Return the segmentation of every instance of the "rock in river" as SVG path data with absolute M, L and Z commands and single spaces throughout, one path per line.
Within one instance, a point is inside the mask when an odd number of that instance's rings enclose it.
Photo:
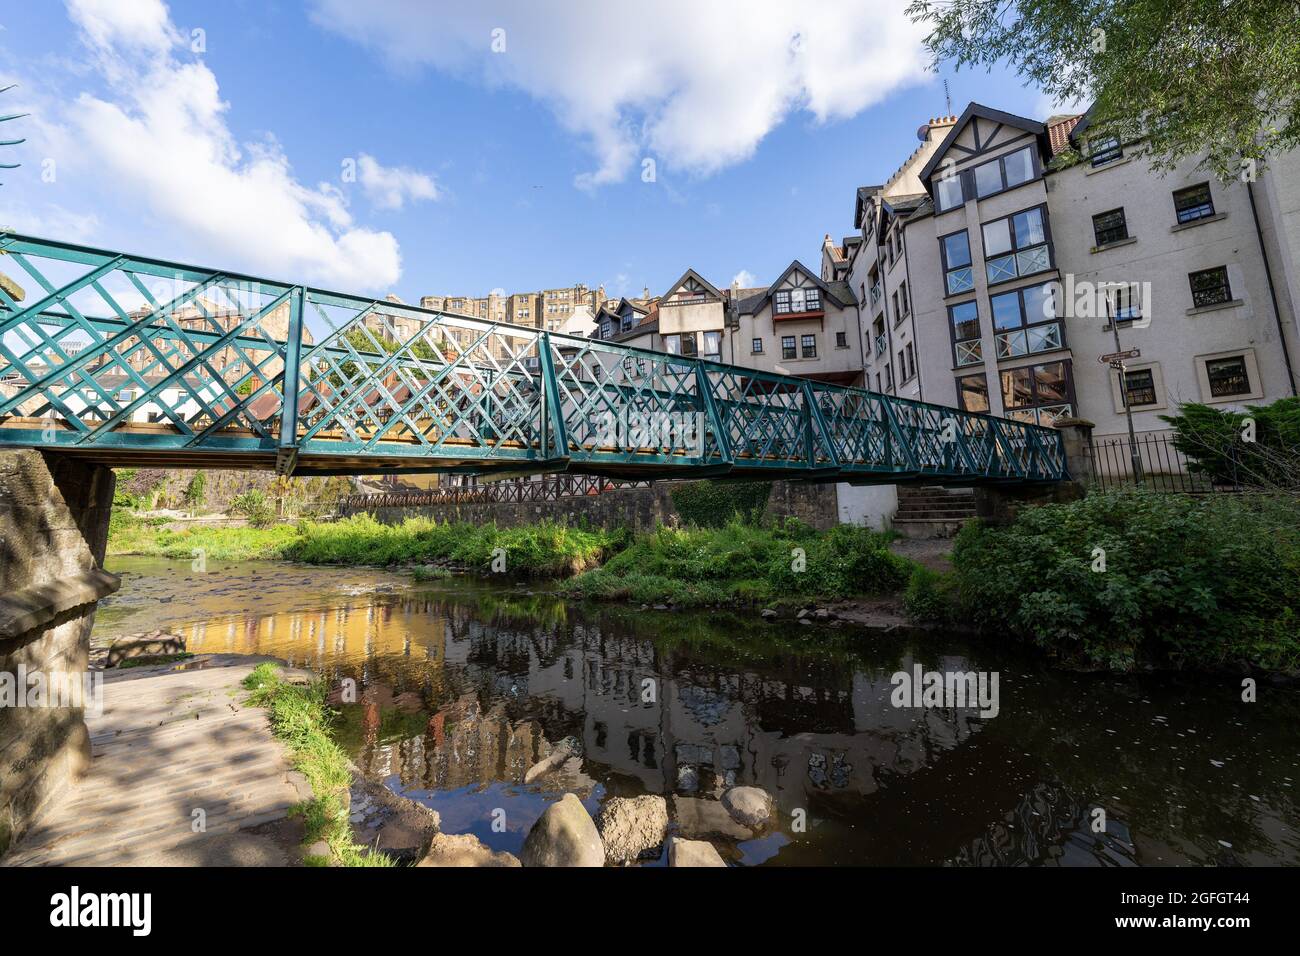
M 604 845 L 606 858 L 613 863 L 631 862 L 658 849 L 662 843 L 669 824 L 666 801 L 662 796 L 646 795 L 633 798 L 611 798 L 605 801 L 596 819 L 596 826 Z
M 756 787 L 733 787 L 724 793 L 721 802 L 733 819 L 747 827 L 760 828 L 766 825 L 772 814 L 772 799 L 765 791 Z
M 530 867 L 548 866 L 559 867 L 601 867 L 605 860 L 605 852 L 600 836 L 593 821 L 579 799 L 571 793 L 567 793 L 558 801 L 550 805 L 533 826 L 526 839 L 521 853 L 522 865 Z
M 674 836 L 668 840 L 668 859 L 670 867 L 724 867 L 727 866 L 711 843 L 701 841 L 693 841 Z
M 451 835 L 439 833 L 434 838 L 428 852 L 416 866 L 423 867 L 520 867 L 520 861 L 510 853 L 493 851 L 472 834 Z

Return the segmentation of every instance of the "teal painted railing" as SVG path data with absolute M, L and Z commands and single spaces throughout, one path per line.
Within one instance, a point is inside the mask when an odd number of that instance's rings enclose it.
M 58 450 L 114 464 L 147 463 L 175 467 L 224 464 L 310 474 L 410 471 L 564 471 L 638 478 L 716 475 L 791 477 L 871 483 L 903 481 L 1048 481 L 1066 478 L 1062 440 L 1054 429 L 790 376 L 765 372 L 236 274 L 12 234 L 0 234 L 0 268 L 26 293 L 20 298 L 0 284 L 0 445 Z

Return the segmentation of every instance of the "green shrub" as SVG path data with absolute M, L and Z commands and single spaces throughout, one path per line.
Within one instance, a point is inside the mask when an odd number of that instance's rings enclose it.
M 669 494 L 675 508 L 684 522 L 702 528 L 722 528 L 738 516 L 746 523 L 755 524 L 760 522 L 772 490 L 771 482 L 726 482 L 705 480 L 677 484 Z
M 1160 417 L 1174 427 L 1174 445 L 1188 458 L 1189 470 L 1208 476 L 1215 482 L 1278 489 L 1294 489 L 1300 486 L 1300 398 L 1288 397 L 1263 406 L 1248 406 L 1246 413 L 1216 408 L 1196 403 L 1187 403 L 1180 406 L 1178 415 Z M 1253 434 L 1246 438 L 1248 418 L 1253 420 Z
M 957 580 L 955 575 L 942 573 L 917 564 L 912 569 L 903 596 L 904 611 L 913 622 L 924 624 L 952 624 L 959 618 L 958 606 Z
M 277 515 L 275 509 L 264 491 L 256 488 L 234 497 L 231 501 L 229 509 L 232 513 L 243 515 L 248 518 L 250 524 L 255 528 L 269 528 L 277 521 Z
M 1025 510 L 1012 527 L 992 528 L 970 522 L 957 537 L 954 552 L 963 609 L 976 626 L 1030 640 L 1069 661 L 1086 666 L 1128 671 L 1140 662 L 1176 666 L 1213 667 L 1241 662 L 1265 668 L 1291 670 L 1300 665 L 1300 505 L 1294 499 L 1220 494 L 1196 497 L 1135 492 L 1093 494 L 1080 501 Z

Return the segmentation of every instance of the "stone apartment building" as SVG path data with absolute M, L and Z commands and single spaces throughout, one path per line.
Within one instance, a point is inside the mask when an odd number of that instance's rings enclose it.
M 575 312 L 592 318 L 605 301 L 604 287 L 591 288 L 581 283 L 575 285 L 507 295 L 493 293 L 482 297 L 432 295 L 421 297 L 420 308 L 436 311 L 444 311 L 477 318 L 561 332 L 561 326 L 572 325 Z
M 1139 432 L 1167 431 L 1159 417 L 1190 401 L 1235 408 L 1295 394 L 1300 193 L 1295 154 L 1279 157 L 1253 182 L 1220 183 L 1189 161 L 1162 175 L 1133 153 L 1132 145 L 1089 138 L 1086 116 L 1055 117 L 1043 123 L 972 103 L 960 117 L 944 117 L 921 127 L 921 144 L 885 185 L 859 188 L 855 201 L 856 241 L 823 243 L 823 276 L 846 274 L 864 313 L 864 382 L 877 391 L 1047 424 L 1075 415 L 1096 423 L 1096 437 L 1126 435 L 1125 391 Z M 1122 373 L 1097 359 L 1116 350 L 1117 330 L 1120 350 L 1137 350 Z

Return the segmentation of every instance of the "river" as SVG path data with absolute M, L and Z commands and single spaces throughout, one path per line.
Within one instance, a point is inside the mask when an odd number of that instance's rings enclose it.
M 463 576 L 415 585 L 408 575 L 366 570 L 214 561 L 200 574 L 186 561 L 116 557 L 109 569 L 125 575 L 121 592 L 101 604 L 93 640 L 160 628 L 185 635 L 190 651 L 270 654 L 323 675 L 339 703 L 338 739 L 368 776 L 439 811 L 445 832 L 472 832 L 494 849 L 518 853 L 529 828 L 549 802 L 572 790 L 594 814 L 606 796 L 665 795 L 680 833 L 712 840 L 727 859 L 740 865 L 1272 865 L 1300 863 L 1295 787 L 1300 751 L 1300 692 L 1260 682 L 1257 702 L 1243 703 L 1241 678 L 1167 675 L 1103 676 L 1057 672 L 1021 648 L 938 636 L 905 639 L 847 626 L 768 624 L 749 614 L 661 612 L 568 603 L 530 585 L 488 586 Z M 997 714 L 975 707 L 895 707 L 892 676 L 923 671 L 997 673 Z M 775 797 L 782 825 L 759 839 L 733 831 L 716 797 L 733 784 L 759 785 Z M 530 785 L 522 783 L 526 769 L 566 737 L 577 741 L 582 756 Z M 356 680 L 358 702 L 342 703 L 338 687 Z

